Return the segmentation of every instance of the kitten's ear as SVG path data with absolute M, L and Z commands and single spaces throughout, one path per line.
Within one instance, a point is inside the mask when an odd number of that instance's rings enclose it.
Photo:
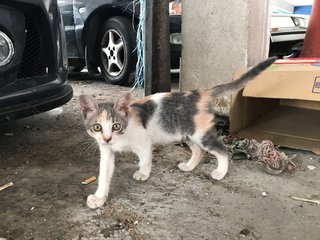
M 128 114 L 130 102 L 131 102 L 131 96 L 130 92 L 126 92 L 128 93 L 123 94 L 118 100 L 115 104 L 114 106 L 115 110 L 121 114 L 121 115 L 126 116 Z
M 80 107 L 82 113 L 85 119 L 86 118 L 87 118 L 89 114 L 94 112 L 98 110 L 99 108 L 97 102 L 96 103 L 95 99 L 88 95 L 80 95 L 79 99 Z

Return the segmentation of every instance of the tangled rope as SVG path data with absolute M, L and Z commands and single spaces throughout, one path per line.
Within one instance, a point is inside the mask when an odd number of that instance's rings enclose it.
M 136 37 L 136 41 L 137 45 L 136 49 L 137 51 L 137 59 L 135 75 L 135 81 L 134 85 L 131 90 L 132 91 L 137 87 L 142 87 L 144 86 L 145 76 L 145 49 L 144 51 L 145 43 L 145 39 L 144 35 L 145 27 L 146 7 L 146 3 L 145 0 L 140 0 L 136 1 L 137 0 L 133 1 L 134 5 L 139 4 L 140 8 L 140 10 L 138 26 Z
M 260 143 L 253 139 L 251 140 L 243 138 L 238 137 L 234 135 L 227 135 L 222 137 L 222 141 L 228 148 L 231 154 L 233 159 L 241 159 L 245 158 L 249 159 L 256 160 L 263 163 L 265 167 L 265 171 L 270 174 L 277 175 L 281 173 L 286 170 L 289 172 L 291 172 L 297 168 L 296 164 L 291 160 L 296 157 L 296 155 L 288 156 L 283 152 L 280 152 L 274 145 L 271 141 L 265 140 Z

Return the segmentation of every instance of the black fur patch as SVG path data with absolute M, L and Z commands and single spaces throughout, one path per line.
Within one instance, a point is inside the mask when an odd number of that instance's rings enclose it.
M 149 120 L 153 115 L 157 106 L 155 102 L 151 100 L 150 100 L 143 103 L 142 104 L 136 103 L 131 105 L 131 107 L 134 107 L 139 113 L 142 123 L 143 127 L 146 128 Z
M 162 99 L 160 113 L 160 120 L 163 130 L 168 132 L 172 134 L 176 133 L 178 131 L 183 134 L 187 136 L 187 135 L 191 135 L 195 132 L 194 117 L 198 110 L 196 105 L 201 98 L 197 90 L 186 93 L 184 92 L 177 92 L 171 93 L 171 95 Z

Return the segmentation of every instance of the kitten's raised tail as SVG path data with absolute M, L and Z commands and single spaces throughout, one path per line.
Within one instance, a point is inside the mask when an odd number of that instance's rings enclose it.
M 212 96 L 216 97 L 220 96 L 224 96 L 240 90 L 243 89 L 248 82 L 253 79 L 261 73 L 266 69 L 274 62 L 277 60 L 277 57 L 271 57 L 254 66 L 239 78 L 231 82 L 224 84 L 218 85 L 209 90 L 212 91 Z

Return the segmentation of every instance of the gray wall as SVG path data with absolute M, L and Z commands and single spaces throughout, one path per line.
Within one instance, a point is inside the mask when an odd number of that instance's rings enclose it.
M 249 65 L 256 63 L 267 56 L 269 37 L 269 0 L 265 1 L 247 0 L 229 0 L 225 1 L 207 0 L 187 0 L 183 2 L 182 25 L 182 53 L 180 90 L 186 90 L 200 88 L 208 88 L 220 83 L 231 81 L 233 76 L 234 72 Z

